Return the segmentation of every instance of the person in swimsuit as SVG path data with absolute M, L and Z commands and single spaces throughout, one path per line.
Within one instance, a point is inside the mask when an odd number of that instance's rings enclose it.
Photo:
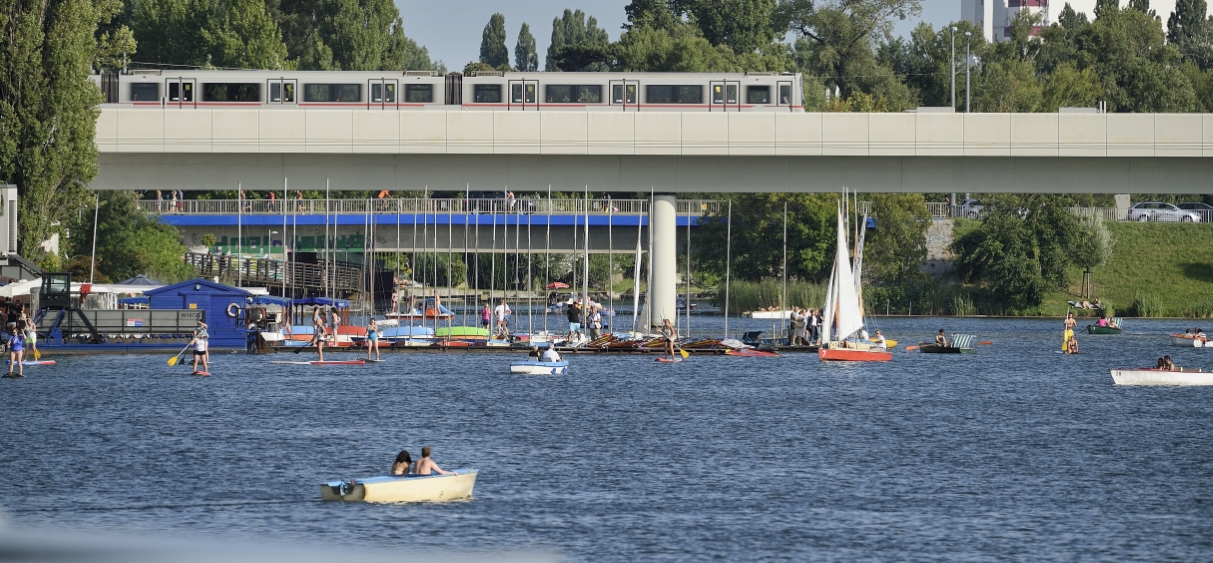
M 391 475 L 409 475 L 412 471 L 412 461 L 411 456 L 407 450 L 402 450 L 396 457 L 391 470 Z
M 663 319 L 663 325 L 661 329 L 661 333 L 664 340 L 664 346 L 666 355 L 668 355 L 670 359 L 673 359 L 675 354 L 674 347 L 674 341 L 676 334 L 676 332 L 669 319 Z
M 194 338 L 190 342 L 194 346 L 193 357 L 194 369 L 193 374 L 208 373 L 209 368 L 207 338 L 206 332 L 204 328 L 200 327 L 200 329 L 196 329 Z
M 380 360 L 378 341 L 379 336 L 377 322 L 374 318 L 371 318 L 368 323 L 367 329 L 368 349 L 368 360 L 372 360 L 371 355 L 373 349 L 374 352 L 374 358 L 375 362 Z
M 24 343 L 30 350 L 33 356 L 37 359 L 37 334 L 35 325 L 24 309 L 21 310 L 20 322 L 24 324 L 25 328 L 24 333 Z
M 21 332 L 18 328 L 17 323 L 8 323 L 7 327 L 10 334 L 7 342 L 8 346 L 10 365 L 10 373 L 16 373 L 23 378 L 22 360 L 24 347 Z
M 1064 322 L 1064 337 L 1062 347 L 1063 351 L 1069 351 L 1069 341 L 1073 338 L 1074 332 L 1074 328 L 1076 327 L 1077 323 L 1072 312 L 1067 314 L 1067 317 Z
M 312 339 L 308 344 L 309 346 L 314 345 L 318 348 L 319 361 L 323 362 L 323 344 L 327 329 L 327 324 L 325 316 L 320 307 L 316 307 L 313 312 L 313 335 Z
M 432 475 L 431 471 L 435 471 L 440 474 L 445 475 L 454 475 L 455 473 L 441 469 L 437 464 L 430 459 L 431 449 L 429 446 L 424 446 L 421 451 L 422 457 L 416 464 L 413 472 L 417 475 Z
M 947 340 L 944 329 L 940 329 L 938 333 L 935 337 L 935 345 L 941 347 L 947 347 Z

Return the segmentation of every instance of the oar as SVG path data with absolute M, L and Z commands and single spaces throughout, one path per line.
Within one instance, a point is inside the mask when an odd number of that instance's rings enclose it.
M 192 343 L 191 344 L 187 344 L 178 354 L 168 360 L 167 364 L 170 366 L 174 366 L 178 362 L 180 357 L 189 347 Z
M 917 345 L 910 345 L 905 348 L 906 351 L 912 351 L 917 349 L 920 347 Z
M 991 345 L 994 343 L 991 341 L 980 341 L 976 343 L 980 345 Z

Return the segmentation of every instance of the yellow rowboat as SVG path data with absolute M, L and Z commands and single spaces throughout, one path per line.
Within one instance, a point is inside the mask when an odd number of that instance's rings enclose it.
M 437 502 L 463 499 L 471 497 L 478 470 L 468 468 L 454 470 L 455 475 L 415 475 L 379 476 L 357 479 L 330 481 L 321 485 L 322 500 L 379 502 Z

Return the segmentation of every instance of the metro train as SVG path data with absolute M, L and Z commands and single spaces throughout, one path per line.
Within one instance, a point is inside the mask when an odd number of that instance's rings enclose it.
M 518 111 L 549 110 L 662 111 L 801 111 L 803 103 L 801 75 L 788 73 L 655 73 L 474 72 L 466 76 L 454 72 L 444 76 L 432 71 L 313 71 L 133 70 L 120 74 L 93 74 L 92 79 L 104 93 L 105 104 L 122 107 L 168 109 L 234 107 L 279 108 L 359 108 L 382 110 L 499 110 Z

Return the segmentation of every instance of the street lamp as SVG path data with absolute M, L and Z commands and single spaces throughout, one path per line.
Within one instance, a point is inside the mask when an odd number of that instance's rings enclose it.
M 951 33 L 951 55 L 950 59 L 951 71 L 950 73 L 951 77 L 951 107 L 956 108 L 956 99 L 955 90 L 956 86 L 955 81 L 955 33 L 958 29 L 954 26 L 950 27 Z
M 970 112 L 971 95 L 970 94 L 970 69 L 971 57 L 970 52 L 971 36 L 971 32 L 967 31 L 965 32 L 966 42 L 966 80 L 965 84 L 966 88 L 966 113 Z

